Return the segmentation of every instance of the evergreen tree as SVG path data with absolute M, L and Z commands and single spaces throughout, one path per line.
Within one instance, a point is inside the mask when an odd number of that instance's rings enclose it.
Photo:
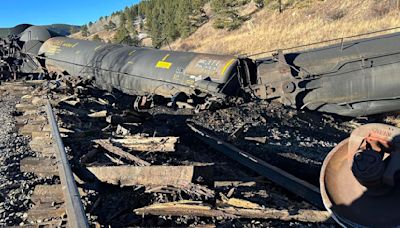
M 191 2 L 187 0 L 180 0 L 179 3 L 177 10 L 176 17 L 176 21 L 175 21 L 178 28 L 180 34 L 183 38 L 187 37 L 191 34 L 192 30 L 192 27 L 190 19 L 191 11 L 192 11 Z
M 162 34 L 162 26 L 159 20 L 157 20 L 157 19 L 159 15 L 159 10 L 157 6 L 153 7 L 151 15 L 152 15 L 152 19 L 150 21 L 151 23 L 149 27 L 150 29 L 150 34 L 152 38 L 154 48 L 155 47 L 160 47 L 162 44 L 163 39 Z
M 81 33 L 83 37 L 88 37 L 90 34 L 88 30 L 88 29 L 87 25 L 85 25 L 81 27 Z
M 124 16 L 126 19 L 126 25 L 125 25 L 128 31 L 132 33 L 135 31 L 135 25 L 134 27 L 135 19 L 136 19 L 134 14 L 131 8 L 126 7 L 124 11 Z
M 111 22 L 103 27 L 109 31 L 118 28 L 114 41 L 121 41 L 121 37 L 125 37 L 127 40 L 128 34 L 133 40 L 137 38 L 135 37 L 137 20 L 141 31 L 145 30 L 151 37 L 153 42 L 153 46 L 160 47 L 165 40 L 172 41 L 180 37 L 187 37 L 191 34 L 208 19 L 204 14 L 204 10 L 202 9 L 205 3 L 212 1 L 213 7 L 222 9 L 228 4 L 238 4 L 238 2 L 246 2 L 252 0 L 144 0 L 137 4 L 126 8 L 119 12 L 114 12 L 113 16 L 119 15 L 120 22 L 117 26 Z
M 130 35 L 128 30 L 124 27 L 119 27 L 121 28 L 118 28 L 117 32 L 114 37 L 113 42 L 116 43 L 129 45 L 133 46 L 137 46 L 139 44 L 139 40 L 138 40 L 136 35 L 133 37 Z
M 124 13 L 122 12 L 120 12 L 119 15 L 120 22 L 119 23 L 119 27 L 125 27 L 126 23 L 126 17 Z

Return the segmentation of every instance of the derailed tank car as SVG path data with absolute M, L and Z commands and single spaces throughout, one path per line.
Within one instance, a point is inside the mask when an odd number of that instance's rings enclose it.
M 201 54 L 186 52 L 179 52 L 165 51 L 147 48 L 132 47 L 120 45 L 107 44 L 98 42 L 79 40 L 63 37 L 58 37 L 47 40 L 39 51 L 39 56 L 45 57 L 45 67 L 52 71 L 67 73 L 74 76 L 83 76 L 94 78 L 97 85 L 101 88 L 109 90 L 116 89 L 128 94 L 139 95 L 157 94 L 166 97 L 172 97 L 180 93 L 199 95 L 204 92 L 216 95 L 236 95 L 239 88 L 239 78 L 237 73 L 238 59 L 233 56 Z
M 283 103 L 294 107 L 354 117 L 396 111 L 400 110 L 400 33 L 391 34 L 356 40 L 304 51 L 278 55 L 274 57 L 257 60 L 258 82 L 254 87 L 257 91 L 258 96 L 264 99 L 278 99 Z

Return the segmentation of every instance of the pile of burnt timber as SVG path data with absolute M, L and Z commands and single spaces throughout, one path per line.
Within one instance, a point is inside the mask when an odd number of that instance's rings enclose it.
M 64 141 L 86 211 L 91 224 L 119 226 L 165 226 L 188 225 L 233 225 L 238 223 L 261 224 L 269 226 L 286 223 L 292 224 L 332 223 L 327 212 L 288 192 L 266 178 L 229 159 L 196 138 L 197 134 L 188 127 L 187 120 L 201 125 L 216 132 L 218 136 L 239 147 L 239 142 L 246 142 L 251 153 L 259 151 L 256 147 L 273 146 L 282 150 L 277 143 L 282 136 L 279 132 L 292 126 L 287 126 L 287 122 L 274 122 L 279 118 L 286 119 L 299 117 L 278 109 L 274 115 L 265 115 L 259 112 L 243 114 L 228 108 L 214 112 L 204 112 L 194 116 L 193 110 L 176 110 L 162 106 L 158 106 L 145 112 L 135 112 L 125 104 L 131 104 L 131 97 L 119 96 L 89 89 L 83 93 L 64 95 L 57 93 L 49 94 L 56 109 L 61 133 Z M 40 109 L 33 107 L 44 102 L 34 96 L 26 96 L 29 102 L 22 103 L 17 108 L 32 116 L 23 115 L 16 117 L 21 133 L 33 137 L 30 146 L 32 150 L 44 155 L 51 155 L 52 142 L 48 138 L 51 134 L 45 118 L 35 114 Z M 21 169 L 26 172 L 32 172 L 39 176 L 54 176 L 57 172 L 56 162 L 41 156 L 28 158 L 21 162 Z M 55 187 L 39 186 L 32 196 L 32 200 L 42 199 L 58 203 L 60 193 Z M 273 135 L 261 134 L 266 126 L 273 130 Z M 236 112 L 249 119 L 242 121 L 236 116 Z M 311 172 L 307 163 L 302 169 L 304 173 Z M 305 124 L 303 119 L 300 118 L 293 123 L 300 125 Z M 331 128 L 333 123 L 326 117 L 326 127 Z M 259 107 L 240 107 L 245 111 L 250 109 L 259 110 Z M 263 108 L 264 113 L 275 109 Z M 344 131 L 340 127 L 337 131 L 339 135 Z M 259 127 L 255 132 L 251 127 Z M 285 159 L 285 153 L 279 153 Z M 218 126 L 225 128 L 218 131 Z M 319 146 L 317 151 L 324 151 Z
M 331 223 L 328 213 L 320 210 L 293 195 L 288 195 L 277 186 L 229 160 L 196 139 L 195 134 L 186 126 L 186 120 L 193 117 L 193 110 L 175 110 L 164 107 L 155 107 L 147 113 L 133 111 L 124 105 L 126 97 L 116 97 L 92 91 L 91 95 L 72 97 L 64 101 L 77 101 L 75 102 L 59 102 L 59 114 L 62 127 L 73 132 L 64 140 L 74 156 L 73 162 L 82 185 L 95 190 L 88 198 L 87 206 L 95 223 L 114 225 L 151 225 L 216 224 L 232 224 L 241 220 L 250 222 L 255 219 L 265 224 L 288 222 L 303 223 Z M 246 137 L 256 143 L 265 142 L 265 137 L 250 136 Z M 107 211 L 117 211 L 113 214 L 106 213 Z

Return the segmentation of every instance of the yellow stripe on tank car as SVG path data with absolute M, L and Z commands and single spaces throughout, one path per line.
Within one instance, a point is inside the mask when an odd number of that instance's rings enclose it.
M 162 61 L 166 61 L 167 59 L 170 55 L 171 54 L 167 54 L 162 60 Z
M 157 62 L 156 67 L 156 68 L 169 69 L 171 68 L 172 64 L 171 62 L 166 62 L 167 58 L 171 55 L 169 54 L 167 54 L 162 60 Z
M 94 49 L 96 51 L 104 45 L 100 45 L 98 46 Z
M 224 75 L 227 70 L 232 64 L 236 59 L 231 59 L 231 60 L 227 62 L 225 66 L 223 68 L 221 72 L 221 75 Z

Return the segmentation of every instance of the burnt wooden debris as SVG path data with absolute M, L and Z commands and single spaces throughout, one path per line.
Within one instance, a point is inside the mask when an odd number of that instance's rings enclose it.
M 187 127 L 186 120 L 190 118 L 194 110 L 186 109 L 170 114 L 171 109 L 167 108 L 147 113 L 136 113 L 103 92 L 92 89 L 83 93 L 62 93 L 50 89 L 45 86 L 29 85 L 30 90 L 15 89 L 10 83 L 3 91 L 17 93 L 21 98 L 16 110 L 15 122 L 19 133 L 30 138 L 29 149 L 37 155 L 21 159 L 19 171 L 40 177 L 54 180 L 54 184 L 37 184 L 31 194 L 32 209 L 26 212 L 25 223 L 43 226 L 59 225 L 64 226 L 69 224 L 66 204 L 59 172 L 59 161 L 54 152 L 56 144 L 52 137 L 53 133 L 45 112 L 46 99 L 50 98 L 54 107 L 60 138 L 66 147 L 68 162 L 71 166 L 85 212 L 90 224 L 122 226 L 133 225 L 154 225 L 154 221 L 160 221 L 162 226 L 214 224 L 218 225 L 234 223 L 238 221 L 250 224 L 253 220 L 266 225 L 293 223 L 302 224 L 331 224 L 330 214 L 283 190 L 267 179 L 250 172 L 199 141 L 194 133 Z M 266 144 L 269 138 L 263 136 L 247 136 L 242 139 L 255 144 Z M 28 87 L 24 82 L 14 87 Z M 234 137 L 242 137 L 238 130 Z

